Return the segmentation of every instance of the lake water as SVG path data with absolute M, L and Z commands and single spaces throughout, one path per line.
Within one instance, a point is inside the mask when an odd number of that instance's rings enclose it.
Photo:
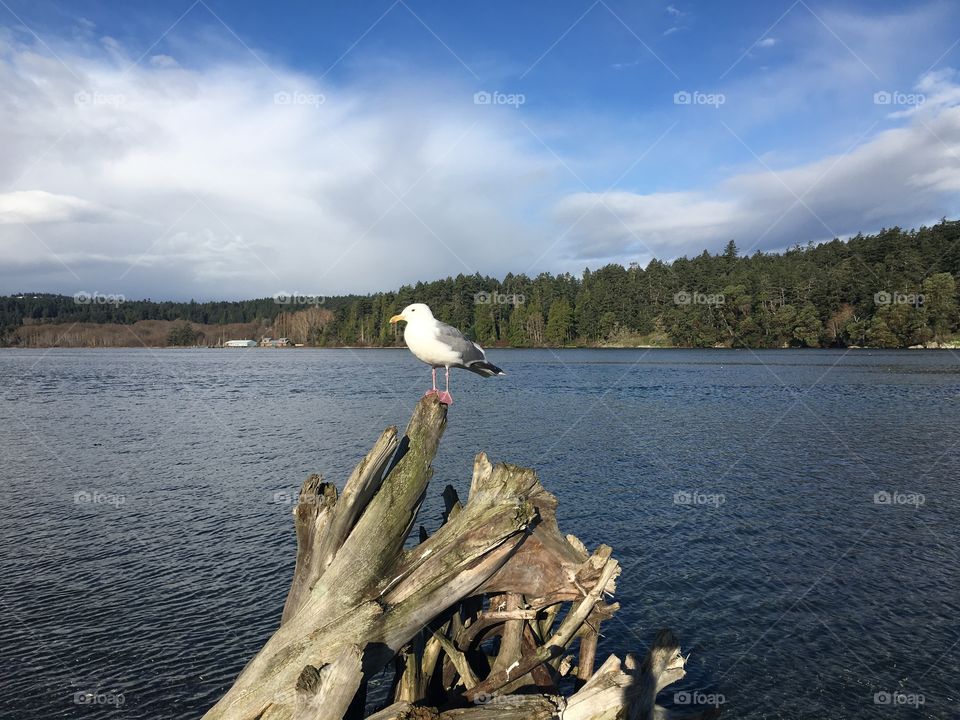
M 474 453 L 533 467 L 559 500 L 559 524 L 591 546 L 610 543 L 624 568 L 617 595 L 623 609 L 606 627 L 600 653 L 642 651 L 658 627 L 672 627 L 690 656 L 687 678 L 660 695 L 669 705 L 677 692 L 722 696 L 726 718 L 960 718 L 960 561 L 956 539 L 960 520 L 960 355 L 947 351 L 493 350 L 489 357 L 509 374 L 492 380 L 454 371 L 452 409 L 421 520 L 431 532 L 440 524 L 440 491 L 449 481 L 466 497 Z M 0 352 L 1 577 L 0 718 L 198 718 L 219 696 L 276 627 L 293 568 L 295 545 L 289 499 L 309 473 L 318 472 L 340 485 L 386 424 L 404 426 L 431 373 L 404 350 L 4 350 Z M 99 693 L 96 704 L 84 704 L 85 693 Z

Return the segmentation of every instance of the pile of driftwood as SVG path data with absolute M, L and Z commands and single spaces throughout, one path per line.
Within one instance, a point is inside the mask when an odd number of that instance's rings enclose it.
M 555 515 L 556 499 L 544 489 L 533 470 L 502 464 L 493 467 L 483 452 L 476 457 L 469 499 L 463 505 L 450 485 L 444 490 L 445 522 L 432 537 L 421 527 L 419 545 L 404 549 L 432 474 L 431 465 L 446 423 L 447 407 L 433 397 L 420 400 L 403 438 L 390 426 L 349 477 L 341 494 L 317 475 L 305 481 L 294 513 L 298 545 L 295 573 L 278 630 L 242 671 L 231 688 L 205 716 L 207 720 L 332 720 L 364 718 L 368 681 L 392 663 L 395 670 L 391 703 L 367 720 L 547 720 L 601 720 L 672 717 L 654 702 L 660 689 L 684 676 L 684 659 L 671 632 L 658 632 L 644 660 L 611 656 L 595 670 L 600 625 L 619 608 L 610 600 L 620 568 L 604 544 L 591 554 L 577 538 L 560 534 Z M 684 717 L 713 717 L 715 710 L 689 712 Z

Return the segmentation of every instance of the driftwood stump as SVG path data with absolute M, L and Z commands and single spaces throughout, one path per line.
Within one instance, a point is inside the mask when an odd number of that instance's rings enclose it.
M 610 599 L 620 567 L 605 544 L 590 554 L 577 538 L 560 534 L 555 515 L 556 498 L 545 490 L 533 470 L 505 464 L 492 465 L 483 452 L 476 456 L 469 500 L 463 505 L 450 485 L 444 490 L 445 524 L 431 537 L 421 528 L 419 545 L 404 549 L 432 474 L 431 465 L 445 427 L 448 408 L 433 397 L 420 400 L 403 438 L 394 427 L 387 428 L 352 473 L 339 496 L 335 486 L 314 475 L 305 482 L 294 511 L 298 548 L 295 570 L 279 628 L 238 676 L 233 686 L 204 717 L 209 720 L 350 720 L 363 718 L 367 681 L 392 662 L 395 668 L 392 704 L 367 720 L 547 720 L 632 720 L 670 717 L 655 701 L 658 690 L 684 676 L 684 657 L 669 630 L 660 632 L 642 664 L 629 654 L 623 663 L 613 655 L 594 671 L 600 625 L 619 608 Z M 564 698 L 558 690 L 563 677 L 575 692 Z M 684 717 L 712 717 L 713 710 Z

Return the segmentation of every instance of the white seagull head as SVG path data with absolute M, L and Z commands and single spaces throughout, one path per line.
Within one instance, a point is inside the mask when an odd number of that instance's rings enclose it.
M 407 306 L 398 314 L 391 317 L 389 322 L 392 324 L 401 321 L 405 321 L 409 323 L 426 320 L 433 320 L 434 317 L 429 307 L 423 303 L 415 303 Z

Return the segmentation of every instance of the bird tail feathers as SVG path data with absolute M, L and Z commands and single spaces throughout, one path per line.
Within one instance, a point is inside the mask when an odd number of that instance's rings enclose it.
M 507 375 L 504 371 L 498 367 L 486 361 L 478 361 L 468 365 L 466 369 L 484 377 L 488 377 L 500 375 Z

